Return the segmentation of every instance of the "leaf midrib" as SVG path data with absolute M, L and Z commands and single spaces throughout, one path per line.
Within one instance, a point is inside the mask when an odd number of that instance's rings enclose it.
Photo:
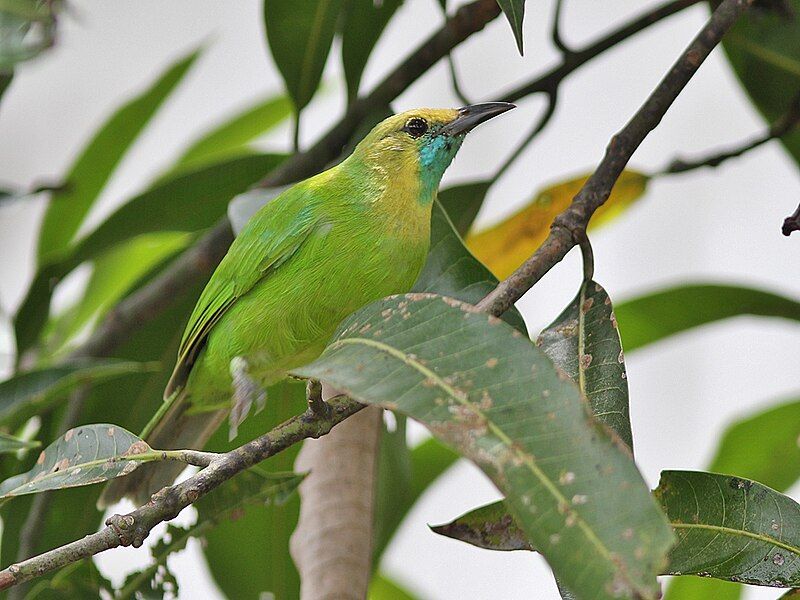
M 800 547 L 796 547 L 766 535 L 744 530 L 736 529 L 720 525 L 706 524 L 700 523 L 696 524 L 692 523 L 682 523 L 670 522 L 671 526 L 675 529 L 695 529 L 706 530 L 721 534 L 726 534 L 736 536 L 746 537 L 772 545 L 776 546 L 794 554 L 800 556 Z
M 361 344 L 378 349 L 400 360 L 432 380 L 454 400 L 485 420 L 487 426 L 511 452 L 518 456 L 558 502 L 570 507 L 570 502 L 558 489 L 555 484 L 539 467 L 529 455 L 521 452 L 514 444 L 510 437 L 483 412 L 473 403 L 459 398 L 456 389 L 448 384 L 434 372 L 396 348 L 375 340 L 364 338 L 348 338 L 338 340 L 331 344 L 331 349 L 347 344 Z M 588 524 L 575 509 L 570 509 L 576 517 L 576 523 L 586 537 L 614 567 L 616 571 L 624 574 L 624 570 L 618 568 L 616 562 L 611 559 L 610 552 Z

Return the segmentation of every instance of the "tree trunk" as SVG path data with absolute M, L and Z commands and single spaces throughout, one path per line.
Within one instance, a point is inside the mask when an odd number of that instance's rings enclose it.
M 291 538 L 290 551 L 301 577 L 301 600 L 363 600 L 366 596 L 372 573 L 373 525 L 378 449 L 381 428 L 382 410 L 376 407 L 368 407 L 335 427 L 329 434 L 317 440 L 306 440 L 295 464 L 296 472 L 310 472 L 300 487 L 301 505 L 298 525 Z

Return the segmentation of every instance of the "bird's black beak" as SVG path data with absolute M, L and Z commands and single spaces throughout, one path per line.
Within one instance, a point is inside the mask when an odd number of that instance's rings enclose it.
M 454 120 L 442 127 L 440 133 L 451 136 L 467 133 L 478 125 L 496 116 L 515 108 L 515 105 L 507 102 L 487 102 L 465 106 L 459 109 L 458 115 Z

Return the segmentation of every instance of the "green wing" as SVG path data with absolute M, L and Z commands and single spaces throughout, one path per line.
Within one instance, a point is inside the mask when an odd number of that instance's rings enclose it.
M 283 193 L 258 211 L 235 240 L 203 291 L 186 327 L 179 349 L 177 363 L 164 393 L 165 400 L 172 397 L 176 391 L 183 387 L 196 360 L 205 343 L 212 328 L 237 300 L 247 293 L 260 281 L 288 260 L 308 238 L 314 230 L 319 220 L 313 196 L 306 185 L 300 184 Z

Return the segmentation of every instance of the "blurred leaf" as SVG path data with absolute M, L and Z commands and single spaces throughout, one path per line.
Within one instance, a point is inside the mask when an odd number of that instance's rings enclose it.
M 633 448 L 629 408 L 628 388 L 622 347 L 610 298 L 602 287 L 594 281 L 583 281 L 577 296 L 555 321 L 540 334 L 537 344 L 579 387 L 589 404 L 592 415 L 618 435 L 629 448 Z
M 305 0 L 301 2 L 287 2 L 283 0 L 264 0 L 264 18 L 268 44 L 277 67 L 281 74 L 298 113 L 308 104 L 318 87 L 333 39 L 342 4 L 342 0 Z
M 451 220 L 458 234 L 463 237 L 467 234 L 484 201 L 486 195 L 492 183 L 491 181 L 479 181 L 457 185 L 440 191 L 438 195 L 439 202 Z
M 62 348 L 66 344 L 88 324 L 100 318 L 132 289 L 138 281 L 153 269 L 177 252 L 187 247 L 193 238 L 190 234 L 169 231 L 142 235 L 123 242 L 101 254 L 94 262 L 92 274 L 81 299 L 70 309 L 55 319 L 51 326 L 52 331 L 47 344 L 54 349 Z
M 390 431 L 383 421 L 381 425 L 382 429 L 379 445 L 376 490 L 374 503 L 373 554 L 373 568 L 378 569 L 381 552 L 396 530 L 403 515 L 397 510 L 399 506 L 414 503 L 410 500 L 412 472 L 411 452 L 406 443 L 406 418 L 401 415 L 395 415 L 396 427 Z
M 85 423 L 115 422 L 130 431 L 139 431 L 162 403 L 162 392 L 174 364 L 178 345 L 187 319 L 206 281 L 199 281 L 196 285 L 175 291 L 175 304 L 151 320 L 143 322 L 123 339 L 115 351 L 115 356 L 128 361 L 143 362 L 157 361 L 161 366 L 154 372 L 138 372 L 94 383 L 84 404 L 80 419 Z M 34 548 L 36 554 L 70 542 L 98 529 L 102 523 L 103 513 L 93 509 L 103 486 L 86 486 L 62 490 L 51 496 L 41 524 L 42 532 Z M 0 563 L 10 564 L 17 560 L 20 528 L 27 516 L 33 495 L 18 497 L 0 509 L 4 525 L 0 547 Z M 43 416 L 39 438 L 51 440 L 63 434 L 60 424 L 63 414 L 63 407 L 57 407 L 53 412 Z M 16 461 L 0 459 L 1 478 L 11 476 L 35 465 L 36 453 L 29 453 L 21 465 Z
M 713 472 L 734 474 L 749 479 L 756 480 L 769 487 L 781 491 L 788 490 L 800 477 L 800 449 L 797 444 L 800 437 L 800 401 L 792 401 L 772 408 L 736 422 L 727 428 L 718 447 L 716 455 L 709 468 Z
M 800 586 L 800 506 L 792 499 L 752 480 L 712 473 L 681 471 L 663 471 L 659 486 L 654 493 L 664 508 L 677 535 L 678 542 L 670 552 L 669 574 L 695 574 L 746 583 L 781 587 Z
M 378 573 L 371 579 L 367 600 L 416 600 L 417 597 L 402 587 L 383 573 Z
M 41 446 L 40 442 L 33 440 L 26 440 L 7 434 L 0 432 L 0 453 L 15 453 L 21 449 L 29 449 Z
M 434 438 L 429 438 L 415 447 L 410 452 L 410 478 L 407 489 L 385 504 L 383 510 L 384 527 L 376 534 L 373 565 L 376 570 L 380 565 L 380 558 L 393 538 L 401 524 L 411 509 L 430 486 L 460 458 L 458 454 Z M 386 472 L 390 476 L 394 473 L 390 470 L 379 471 L 379 478 Z
M 182 79 L 200 52 L 194 51 L 174 64 L 157 79 L 147 90 L 118 109 L 94 135 L 64 178 L 68 183 L 67 190 L 54 193 L 44 217 L 39 238 L 38 251 L 39 264 L 44 265 L 60 258 L 69 246 L 81 224 L 121 159 L 163 102 Z
M 738 600 L 741 596 L 742 586 L 736 583 L 722 580 L 687 575 L 679 577 L 672 577 L 666 589 L 664 600 Z
M 148 591 L 162 587 L 162 581 L 154 578 L 162 571 L 170 554 L 183 550 L 191 537 L 202 538 L 222 520 L 236 520 L 249 505 L 258 505 L 283 504 L 293 495 L 304 476 L 291 473 L 271 473 L 258 465 L 238 475 L 197 502 L 198 517 L 195 524 L 186 529 L 169 525 L 167 539 L 160 540 L 152 549 L 153 563 L 143 570 L 130 575 L 116 597 L 117 600 L 123 600 L 136 597 L 137 592 Z
M 153 370 L 154 366 L 150 364 L 114 359 L 93 359 L 89 360 L 71 361 L 56 366 L 22 373 L 0 383 L 0 423 L 14 427 L 21 425 L 27 419 L 46 410 L 61 400 L 65 400 L 70 393 L 80 386 L 93 382 L 112 379 L 126 374 L 143 372 Z
M 615 312 L 619 326 L 624 348 L 629 352 L 686 330 L 723 319 L 744 315 L 779 317 L 800 321 L 800 302 L 775 294 L 751 288 L 727 285 L 705 284 L 689 284 L 661 290 L 626 301 L 616 305 Z
M 792 101 L 800 91 L 800 21 L 797 16 L 800 12 L 800 0 L 789 0 L 788 3 L 795 13 L 794 18 L 787 18 L 777 10 L 766 9 L 750 11 L 737 21 L 723 39 L 723 46 L 734 71 L 756 107 L 770 124 L 788 111 Z M 800 129 L 779 139 L 800 166 Z
M 427 260 L 414 286 L 413 291 L 420 292 L 431 292 L 455 298 L 462 301 L 475 304 L 497 286 L 497 280 L 466 248 L 440 204 L 436 200 L 432 210 L 431 233 L 431 243 Z M 527 333 L 523 319 L 516 309 L 512 308 L 503 315 L 503 319 L 523 333 Z
M 53 45 L 56 31 L 55 11 L 61 4 L 57 2 L 47 3 L 35 2 L 31 0 L 0 0 L 0 74 L 4 73 L 9 74 L 18 63 L 34 58 Z
M 73 261 L 80 262 L 98 256 L 100 252 L 122 241 L 143 233 L 158 231 L 196 232 L 212 226 L 226 213 L 227 203 L 236 195 L 255 183 L 284 160 L 285 155 L 261 154 L 237 158 L 203 167 L 193 172 L 181 174 L 172 179 L 163 182 L 127 202 L 108 217 L 99 227 L 89 234 L 77 245 Z
M 524 532 L 519 527 L 509 513 L 503 501 L 497 501 L 470 511 L 460 516 L 449 523 L 431 527 L 432 531 L 441 535 L 465 542 L 480 548 L 499 551 L 526 550 L 534 550 Z
M 82 425 L 71 429 L 41 452 L 32 470 L 0 482 L 0 500 L 21 495 L 98 483 L 133 472 L 142 462 L 161 460 L 161 452 L 155 452 L 140 438 L 116 425 L 104 424 Z
M 348 95 L 348 102 L 352 102 L 357 96 L 362 75 L 372 51 L 383 31 L 401 4 L 403 0 L 383 0 L 379 2 L 372 0 L 349 0 L 345 5 L 342 29 L 342 58 Z
M 2 100 L 4 94 L 7 90 L 11 83 L 13 79 L 13 72 L 7 72 L 5 73 L 0 70 L 0 100 Z
M 176 163 L 171 172 L 185 172 L 215 163 L 253 153 L 248 144 L 270 130 L 290 116 L 292 109 L 291 103 L 287 97 L 282 95 L 262 101 L 237 114 L 192 143 Z
M 468 248 L 500 279 L 507 277 L 529 257 L 547 238 L 551 224 L 557 215 L 568 207 L 589 176 L 582 176 L 552 186 L 539 193 L 531 203 L 496 225 L 468 235 L 466 241 Z M 634 171 L 626 170 L 622 174 L 612 190 L 611 196 L 596 212 L 590 223 L 591 228 L 614 219 L 644 194 L 648 180 L 647 176 Z
M 101 574 L 92 560 L 82 560 L 61 569 L 48 579 L 36 579 L 25 596 L 25 600 L 72 600 L 84 598 L 111 598 L 114 589 L 111 583 Z
M 480 466 L 505 495 L 511 512 L 565 584 L 580 595 L 598 599 L 638 595 L 653 599 L 659 594 L 655 576 L 673 539 L 671 531 L 627 453 L 607 436 L 598 434 L 597 425 L 589 416 L 577 386 L 562 377 L 547 356 L 514 328 L 453 299 L 409 293 L 372 303 L 344 321 L 333 341 L 317 361 L 294 371 L 298 375 L 323 380 L 358 400 L 400 412 L 424 423 L 434 434 Z
M 300 598 L 300 580 L 288 550 L 290 537 L 296 525 L 300 506 L 299 497 L 295 494 L 282 504 L 252 505 L 237 513 L 235 519 L 223 519 L 205 535 L 206 543 L 203 550 L 214 580 L 226 596 L 238 600 L 260 600 L 262 592 L 272 592 L 278 600 Z M 304 383 L 294 381 L 285 381 L 269 388 L 267 407 L 261 412 L 246 419 L 240 427 L 240 438 L 252 439 L 294 415 L 302 413 L 306 407 Z M 290 471 L 302 444 L 297 444 L 259 465 L 268 472 L 275 473 Z M 208 445 L 209 450 L 226 451 L 238 444 L 227 441 L 227 431 L 224 427 L 219 429 Z
M 196 232 L 212 226 L 225 214 L 228 202 L 237 194 L 254 184 L 284 159 L 283 155 L 268 154 L 236 158 L 222 163 L 210 165 L 159 183 L 121 206 L 99 226 L 74 246 L 63 260 L 46 266 L 37 273 L 15 318 L 15 333 L 20 354 L 35 344 L 46 321 L 54 286 L 73 269 L 83 262 L 97 258 L 100 254 L 115 245 L 144 233 L 163 231 Z
M 498 4 L 504 13 L 510 25 L 515 38 L 520 55 L 523 55 L 523 23 L 525 4 L 525 0 L 497 0 Z

